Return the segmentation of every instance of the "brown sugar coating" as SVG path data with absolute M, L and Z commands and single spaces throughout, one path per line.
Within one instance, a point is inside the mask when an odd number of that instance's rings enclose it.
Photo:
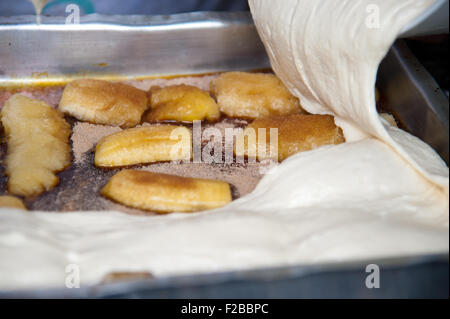
M 246 137 L 244 144 L 245 155 L 248 155 L 248 150 L 254 150 L 262 146 L 258 146 L 258 129 L 266 128 L 266 145 L 267 149 L 266 154 L 269 155 L 270 135 L 270 128 L 278 128 L 278 160 L 281 161 L 294 154 L 299 152 L 308 151 L 327 144 L 339 144 L 345 142 L 345 138 L 341 129 L 335 125 L 333 116 L 327 115 L 315 115 L 295 114 L 295 115 L 271 117 L 264 118 L 256 120 L 246 127 L 243 133 L 248 133 L 248 129 L 253 129 L 256 136 L 256 141 L 250 141 Z M 265 159 L 258 156 L 260 160 Z
M 107 183 L 111 177 L 123 169 L 98 169 L 94 164 L 95 146 L 103 137 L 121 130 L 120 128 L 75 121 L 72 139 L 75 160 L 69 168 L 58 174 L 60 182 L 55 188 L 33 199 L 26 199 L 26 206 L 31 210 L 38 210 L 58 212 L 77 211 L 93 211 L 114 210 L 136 215 L 154 215 L 153 213 L 125 206 L 101 196 L 100 191 Z M 216 164 L 183 162 L 179 163 L 164 162 L 132 166 L 137 169 L 186 177 L 208 179 L 224 181 L 230 184 L 233 200 L 244 196 L 254 189 L 263 175 L 260 171 L 260 163 L 244 163 Z M 217 123 L 202 126 L 202 130 L 212 127 L 216 127 L 220 129 L 224 127 L 242 127 L 246 123 L 238 120 L 225 119 Z M 0 143 L 0 175 L 5 170 L 1 162 L 6 157 L 6 140 Z M 0 195 L 7 194 L 7 178 L 3 175 L 0 179 Z
M 147 96 L 146 92 L 129 85 L 122 83 L 91 79 L 83 79 L 70 82 L 66 85 L 58 108 L 63 112 L 72 116 L 80 120 L 98 124 L 127 127 L 132 127 L 140 123 L 142 115 L 147 108 Z
M 24 199 L 26 206 L 33 211 L 39 210 L 57 212 L 80 211 L 95 211 L 114 210 L 137 215 L 154 215 L 152 212 L 131 208 L 112 201 L 100 195 L 100 191 L 114 174 L 118 173 L 122 168 L 113 168 L 103 169 L 95 167 L 94 162 L 96 145 L 105 136 L 122 131 L 121 127 L 106 125 L 94 124 L 80 121 L 70 116 L 66 116 L 66 120 L 72 127 L 73 132 L 71 139 L 74 160 L 71 166 L 57 174 L 60 181 L 56 187 L 36 197 Z M 183 162 L 179 163 L 164 162 L 136 165 L 132 168 L 148 171 L 170 174 L 186 177 L 207 179 L 224 181 L 230 185 L 233 199 L 237 199 L 251 192 L 256 186 L 263 175 L 260 169 L 260 163 L 225 163 L 219 164 Z M 64 88 L 61 84 L 53 86 L 28 86 L 13 88 L 0 88 L 0 108 L 12 94 L 17 93 L 47 102 L 52 108 L 57 108 Z M 210 75 L 186 77 L 145 79 L 141 80 L 128 80 L 124 82 L 145 91 L 155 86 L 163 87 L 182 84 L 191 85 L 207 91 L 210 84 L 218 75 Z M 222 118 L 217 122 L 202 122 L 202 132 L 209 128 L 216 128 L 222 132 L 223 139 L 225 137 L 224 128 L 243 128 L 249 123 L 245 120 L 230 118 Z M 7 151 L 6 137 L 0 131 L 0 195 L 8 194 L 7 187 L 7 178 L 5 174 L 5 162 Z M 209 138 L 202 135 L 202 149 Z M 192 124 L 182 124 L 191 130 Z M 151 124 L 145 123 L 141 126 L 147 126 Z
M 60 211 L 118 210 L 126 213 L 152 215 L 151 211 L 128 207 L 101 196 L 100 191 L 114 175 L 123 170 L 122 168 L 100 169 L 94 166 L 95 148 L 100 140 L 108 135 L 122 131 L 119 126 L 93 124 L 76 120 L 72 117 L 66 117 L 67 122 L 72 125 L 73 131 L 71 138 L 75 160 L 69 168 L 57 174 L 61 182 L 56 187 L 35 198 L 25 198 L 25 204 L 31 210 Z M 140 164 L 133 166 L 134 169 L 200 179 L 223 181 L 229 184 L 233 200 L 252 192 L 263 175 L 261 168 L 264 163 L 256 162 L 211 164 L 204 162 L 200 163 L 184 162 L 179 163 L 171 162 L 159 162 L 150 164 Z M 144 91 L 156 86 L 164 87 L 183 84 L 192 85 L 204 90 L 210 87 L 212 81 L 216 79 L 217 75 L 162 79 L 129 80 L 125 82 Z M 19 93 L 45 101 L 52 107 L 57 107 L 64 86 L 49 86 L 47 87 L 27 87 L 15 89 L 0 90 L 0 105 L 14 93 Z M 216 122 L 202 123 L 202 132 L 209 128 L 219 129 L 224 139 L 226 128 L 245 128 L 248 124 L 247 120 L 227 117 L 223 117 Z M 6 138 L 0 139 L 0 173 L 4 174 L 4 162 L 6 155 Z M 7 194 L 7 177 L 0 179 L 0 195 Z M 289 126 L 289 122 L 282 124 L 282 116 L 273 126 L 288 127 L 299 129 L 296 125 Z M 209 140 L 209 136 L 202 136 L 202 149 Z M 192 130 L 192 124 L 182 124 L 186 127 Z M 145 122 L 143 126 L 151 125 Z
M 72 142 L 72 146 L 74 157 L 74 162 L 78 164 L 82 163 L 85 159 L 86 153 L 94 148 L 96 145 L 102 138 L 121 131 L 123 130 L 119 127 L 110 126 L 102 125 L 98 125 L 85 122 L 76 122 L 73 127 L 73 132 L 71 138 Z

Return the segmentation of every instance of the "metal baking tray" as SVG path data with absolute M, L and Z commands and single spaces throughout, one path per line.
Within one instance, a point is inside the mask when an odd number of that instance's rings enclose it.
M 263 46 L 258 36 L 249 13 L 190 13 L 170 16 L 110 16 L 94 15 L 82 16 L 80 25 L 65 25 L 65 18 L 43 17 L 41 26 L 36 25 L 34 16 L 0 18 L 0 87 L 47 82 L 53 83 L 77 77 L 128 78 L 196 74 L 233 70 L 253 70 L 270 68 L 270 64 Z M 0 292 L 0 297 L 7 298 L 21 297 L 44 298 L 52 297 L 85 298 L 267 298 L 353 298 L 434 297 L 449 298 L 449 267 L 448 254 L 428 256 L 399 256 L 393 259 L 362 260 L 354 262 L 306 266 L 300 265 L 287 267 L 185 276 L 168 277 L 84 287 L 77 289 Z M 448 163 L 449 145 L 449 120 L 448 99 L 430 75 L 411 54 L 401 39 L 394 46 L 381 65 L 377 85 L 383 98 L 382 109 L 392 112 L 405 128 L 434 147 Z M 365 285 L 368 264 L 377 264 L 381 271 L 381 284 L 379 289 L 368 289 Z
M 36 16 L 26 16 L 0 19 L 0 84 L 38 82 L 44 80 L 56 80 L 70 76 L 140 77 L 198 74 L 238 69 L 242 70 L 268 68 L 270 65 L 263 46 L 255 30 L 248 13 L 188 13 L 169 16 L 106 16 L 94 14 L 81 17 L 80 24 L 65 24 L 65 17 L 42 17 L 42 25 L 36 26 Z

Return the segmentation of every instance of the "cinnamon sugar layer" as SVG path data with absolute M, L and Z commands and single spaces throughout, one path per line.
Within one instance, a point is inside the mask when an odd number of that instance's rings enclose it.
M 119 169 L 99 169 L 94 166 L 94 157 L 95 147 L 99 140 L 105 136 L 118 132 L 121 128 L 112 126 L 98 125 L 78 121 L 68 116 L 67 121 L 71 123 L 73 132 L 71 138 L 74 161 L 69 168 L 58 174 L 61 182 L 54 189 L 36 198 L 26 199 L 26 203 L 30 210 L 37 210 L 61 212 L 74 211 L 103 210 L 118 210 L 126 213 L 151 215 L 152 213 L 145 212 L 120 205 L 100 196 L 100 190 Z M 251 192 L 257 185 L 261 177 L 259 163 L 247 163 L 241 164 L 175 163 L 167 162 L 133 166 L 139 169 L 188 177 L 218 180 L 229 182 L 234 200 Z M 125 82 L 142 89 L 148 89 L 152 86 L 164 86 L 178 84 L 184 84 L 193 85 L 205 90 L 209 90 L 209 82 L 217 76 L 210 75 L 202 77 L 185 77 L 169 79 L 154 79 L 138 81 L 131 80 Z M 55 86 L 53 87 L 15 89 L 13 93 L 20 93 L 27 96 L 43 100 L 53 107 L 57 108 L 64 86 Z M 217 128 L 225 138 L 224 128 L 243 128 L 248 122 L 240 120 L 225 118 L 216 123 L 202 123 L 202 131 L 211 127 Z M 0 195 L 6 194 L 6 178 L 3 174 L 3 166 L 1 162 L 6 154 L 6 143 L 2 142 L 0 146 L 0 172 L 2 176 L 0 180 Z M 12 94 L 10 90 L 0 90 L 0 108 Z M 206 146 L 207 140 L 202 140 L 202 145 Z

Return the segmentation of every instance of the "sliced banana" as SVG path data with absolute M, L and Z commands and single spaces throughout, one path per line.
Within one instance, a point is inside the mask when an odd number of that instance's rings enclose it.
M 214 121 L 219 119 L 220 115 L 220 111 L 218 106 L 214 99 L 210 96 L 208 92 L 202 90 L 196 87 L 187 85 L 175 85 L 162 88 L 151 88 L 151 111 L 145 116 L 144 120 L 151 122 L 156 122 L 168 120 L 191 122 L 197 120 L 203 120 Z
M 26 207 L 22 200 L 16 197 L 12 196 L 4 195 L 5 196 L 0 196 L 0 209 L 1 207 L 16 208 L 26 210 L 28 209 Z
M 327 115 L 314 115 L 294 114 L 294 115 L 270 117 L 255 120 L 243 130 L 242 134 L 237 137 L 235 148 L 235 154 L 242 157 L 257 158 L 261 161 L 267 159 L 282 161 L 295 153 L 312 150 L 323 145 L 332 144 L 338 144 L 346 142 L 341 128 L 335 125 L 333 116 Z
M 147 93 L 132 86 L 121 83 L 92 79 L 79 79 L 68 83 L 65 88 L 58 108 L 63 112 L 72 116 L 82 121 L 92 122 L 90 123 L 126 127 L 133 127 L 140 123 L 142 115 L 147 108 Z
M 64 119 L 62 114 L 42 101 L 15 94 L 5 104 L 1 112 L 1 118 L 7 138 L 6 174 L 8 178 L 8 189 L 10 193 L 22 196 L 35 196 L 53 188 L 59 181 L 55 173 L 67 167 L 71 161 L 71 149 L 69 143 L 69 137 L 71 133 L 70 125 Z
M 232 199 L 230 187 L 228 183 L 220 181 L 182 177 L 139 170 L 123 170 L 111 178 L 107 184 L 101 191 L 102 195 L 122 204 L 135 208 L 162 213 L 175 212 L 193 212 L 221 207 L 229 203 Z
M 231 117 L 255 119 L 270 116 L 294 114 L 304 112 L 300 104 L 299 99 L 292 95 L 279 78 L 272 74 L 237 72 L 230 72 L 222 74 L 211 83 L 211 89 L 217 99 L 220 111 Z
M 153 125 L 143 127 L 128 129 L 108 136 L 102 139 L 97 145 L 95 155 L 95 165 L 99 167 L 117 167 L 147 163 L 166 161 L 191 160 L 192 150 L 192 135 L 191 130 L 183 126 L 167 125 Z

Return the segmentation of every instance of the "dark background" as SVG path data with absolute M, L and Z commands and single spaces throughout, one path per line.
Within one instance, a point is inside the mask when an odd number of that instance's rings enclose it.
M 449 98 L 449 64 L 448 60 L 449 48 L 449 35 L 441 35 L 439 36 L 430 36 L 406 40 L 408 46 L 414 54 L 435 79 Z

